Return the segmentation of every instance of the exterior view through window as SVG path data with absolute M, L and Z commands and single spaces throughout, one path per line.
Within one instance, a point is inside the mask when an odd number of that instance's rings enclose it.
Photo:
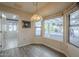
M 70 43 L 71 43 L 76 46 L 79 47 L 79 10 L 76 11 L 70 14 L 70 32 L 69 30 L 70 34 L 70 41 L 69 39 Z
M 36 22 L 35 23 L 35 36 L 41 36 L 41 28 L 42 24 L 41 26 L 41 20 Z
M 63 39 L 63 17 L 59 17 L 57 18 L 46 20 L 44 22 L 44 31 L 45 29 L 44 36 L 47 38 L 54 39 L 55 40 L 62 41 Z

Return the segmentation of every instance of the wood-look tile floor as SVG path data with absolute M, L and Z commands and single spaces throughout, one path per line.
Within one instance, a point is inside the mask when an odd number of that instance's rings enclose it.
M 10 49 L 5 51 L 3 51 L 3 53 L 2 57 L 65 57 L 65 55 L 54 50 L 47 47 L 48 46 L 40 45 L 36 45 L 32 44 L 34 45 L 29 45 L 17 48 Z

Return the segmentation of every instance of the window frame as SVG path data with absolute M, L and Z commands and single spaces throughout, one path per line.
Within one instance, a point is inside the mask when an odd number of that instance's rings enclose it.
M 78 9 L 79 11 L 78 7 L 77 9 L 72 9 L 70 13 L 68 14 L 69 18 L 69 22 L 68 31 L 68 43 L 78 48 L 79 48 L 79 46 L 75 45 L 74 43 L 70 42 L 70 14 L 77 11 Z
M 64 19 L 63 15 L 61 16 L 59 16 L 52 18 L 52 19 L 56 20 L 55 18 L 61 18 L 62 17 L 63 25 L 62 26 L 63 32 L 63 36 L 62 41 L 60 38 L 59 40 L 49 37 L 51 38 L 45 37 L 45 27 L 44 30 L 44 36 L 43 37 L 47 39 L 55 40 L 60 42 L 64 42 Z M 51 19 L 51 18 L 50 17 L 49 22 Z M 45 22 L 46 20 L 43 21 Z M 48 27 L 49 29 L 49 24 Z M 47 19 L 47 21 L 48 21 L 48 20 Z M 44 23 L 44 24 L 45 24 L 45 23 Z
M 41 24 L 41 26 L 39 27 L 40 26 L 35 26 L 35 23 L 38 21 L 34 22 L 34 37 L 42 37 L 42 20 L 40 20 Z M 36 28 L 40 28 L 41 29 L 41 33 L 40 31 L 41 34 L 40 35 L 36 35 Z

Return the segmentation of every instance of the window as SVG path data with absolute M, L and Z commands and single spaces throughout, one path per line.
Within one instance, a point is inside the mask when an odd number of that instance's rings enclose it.
M 63 17 L 59 17 L 57 18 L 46 20 L 44 22 L 44 30 L 45 28 L 44 36 L 47 38 L 49 38 L 61 41 L 63 40 Z
M 10 32 L 15 32 L 13 31 L 17 32 L 17 21 L 7 21 L 7 26 L 5 26 L 9 28 L 7 30 Z
M 35 23 L 35 36 L 41 36 L 41 28 L 42 24 L 41 26 L 41 20 L 36 22 Z
M 70 43 L 72 43 L 74 45 L 79 47 L 79 10 L 76 11 L 70 14 L 70 38 L 69 39 Z

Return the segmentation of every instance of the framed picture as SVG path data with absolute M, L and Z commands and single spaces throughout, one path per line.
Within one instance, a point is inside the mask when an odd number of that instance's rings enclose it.
M 31 28 L 31 23 L 32 22 L 23 20 L 22 23 L 23 21 L 23 28 Z

